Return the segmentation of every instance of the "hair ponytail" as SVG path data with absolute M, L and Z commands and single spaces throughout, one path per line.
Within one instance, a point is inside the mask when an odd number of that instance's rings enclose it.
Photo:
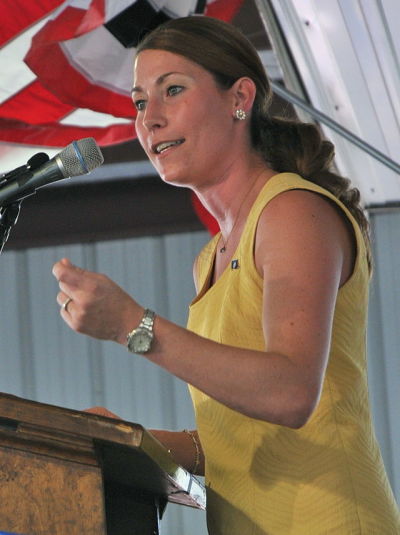
M 360 226 L 366 245 L 370 270 L 372 265 L 369 224 L 361 204 L 361 198 L 359 190 L 351 185 L 350 180 L 335 173 L 332 169 L 332 164 L 335 152 L 334 146 L 330 141 L 323 139 L 319 130 L 315 124 L 307 123 L 276 117 L 268 117 L 260 119 L 260 115 L 253 115 L 251 129 L 253 145 L 263 156 L 267 164 L 277 172 L 293 172 L 329 191 L 345 205 Z

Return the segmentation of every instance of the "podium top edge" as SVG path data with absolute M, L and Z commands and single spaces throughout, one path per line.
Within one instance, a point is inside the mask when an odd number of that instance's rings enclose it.
M 180 492 L 187 497 L 186 502 L 193 507 L 205 509 L 205 490 L 202 484 L 191 474 L 175 463 L 165 447 L 148 431 L 142 425 L 123 420 L 30 400 L 10 394 L 0 393 L 0 437 L 2 429 L 7 433 L 12 429 L 18 436 L 18 430 L 28 431 L 33 428 L 37 430 L 42 429 L 49 435 L 76 437 L 80 439 L 93 441 L 93 444 L 103 444 L 107 448 L 112 448 L 134 449 L 141 452 L 163 472 L 165 477 L 176 489 L 180 489 L 176 495 L 171 494 L 169 501 L 178 501 Z M 182 503 L 186 500 L 182 496 Z
M 114 441 L 123 444 L 139 447 L 146 432 L 145 428 L 139 424 L 77 410 L 30 400 L 9 394 L 0 393 L 0 419 L 5 419 L 17 422 L 19 424 L 25 424 L 49 427 L 55 430 L 72 433 L 95 439 L 102 439 Z

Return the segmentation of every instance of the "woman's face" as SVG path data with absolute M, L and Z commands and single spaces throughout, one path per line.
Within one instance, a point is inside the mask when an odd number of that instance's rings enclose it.
M 132 98 L 137 109 L 136 130 L 140 143 L 163 180 L 174 184 L 196 188 L 223 177 L 228 170 L 234 158 L 234 118 L 235 102 L 232 90 L 223 90 L 218 87 L 212 75 L 200 66 L 182 56 L 161 50 L 144 50 L 138 55 L 135 64 Z

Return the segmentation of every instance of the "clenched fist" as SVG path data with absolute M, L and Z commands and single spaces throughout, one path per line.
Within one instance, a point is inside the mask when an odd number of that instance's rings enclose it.
M 64 258 L 55 264 L 53 268 L 53 274 L 59 282 L 60 291 L 57 296 L 57 302 L 61 306 L 60 313 L 65 322 L 75 331 L 100 339 L 115 341 L 125 345 L 127 333 L 131 331 L 140 321 L 143 315 L 143 309 L 120 287 L 107 276 L 80 268 L 72 264 L 69 260 Z

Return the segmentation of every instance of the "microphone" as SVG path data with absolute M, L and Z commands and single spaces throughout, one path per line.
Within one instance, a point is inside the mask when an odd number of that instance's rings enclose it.
M 93 138 L 85 138 L 78 141 L 74 141 L 54 157 L 49 160 L 47 155 L 40 153 L 32 157 L 28 162 L 28 166 L 23 166 L 3 176 L 0 180 L 0 206 L 20 200 L 34 193 L 36 189 L 56 181 L 89 173 L 94 169 L 102 164 L 104 159 L 100 149 Z M 42 161 L 47 158 L 47 161 Z

